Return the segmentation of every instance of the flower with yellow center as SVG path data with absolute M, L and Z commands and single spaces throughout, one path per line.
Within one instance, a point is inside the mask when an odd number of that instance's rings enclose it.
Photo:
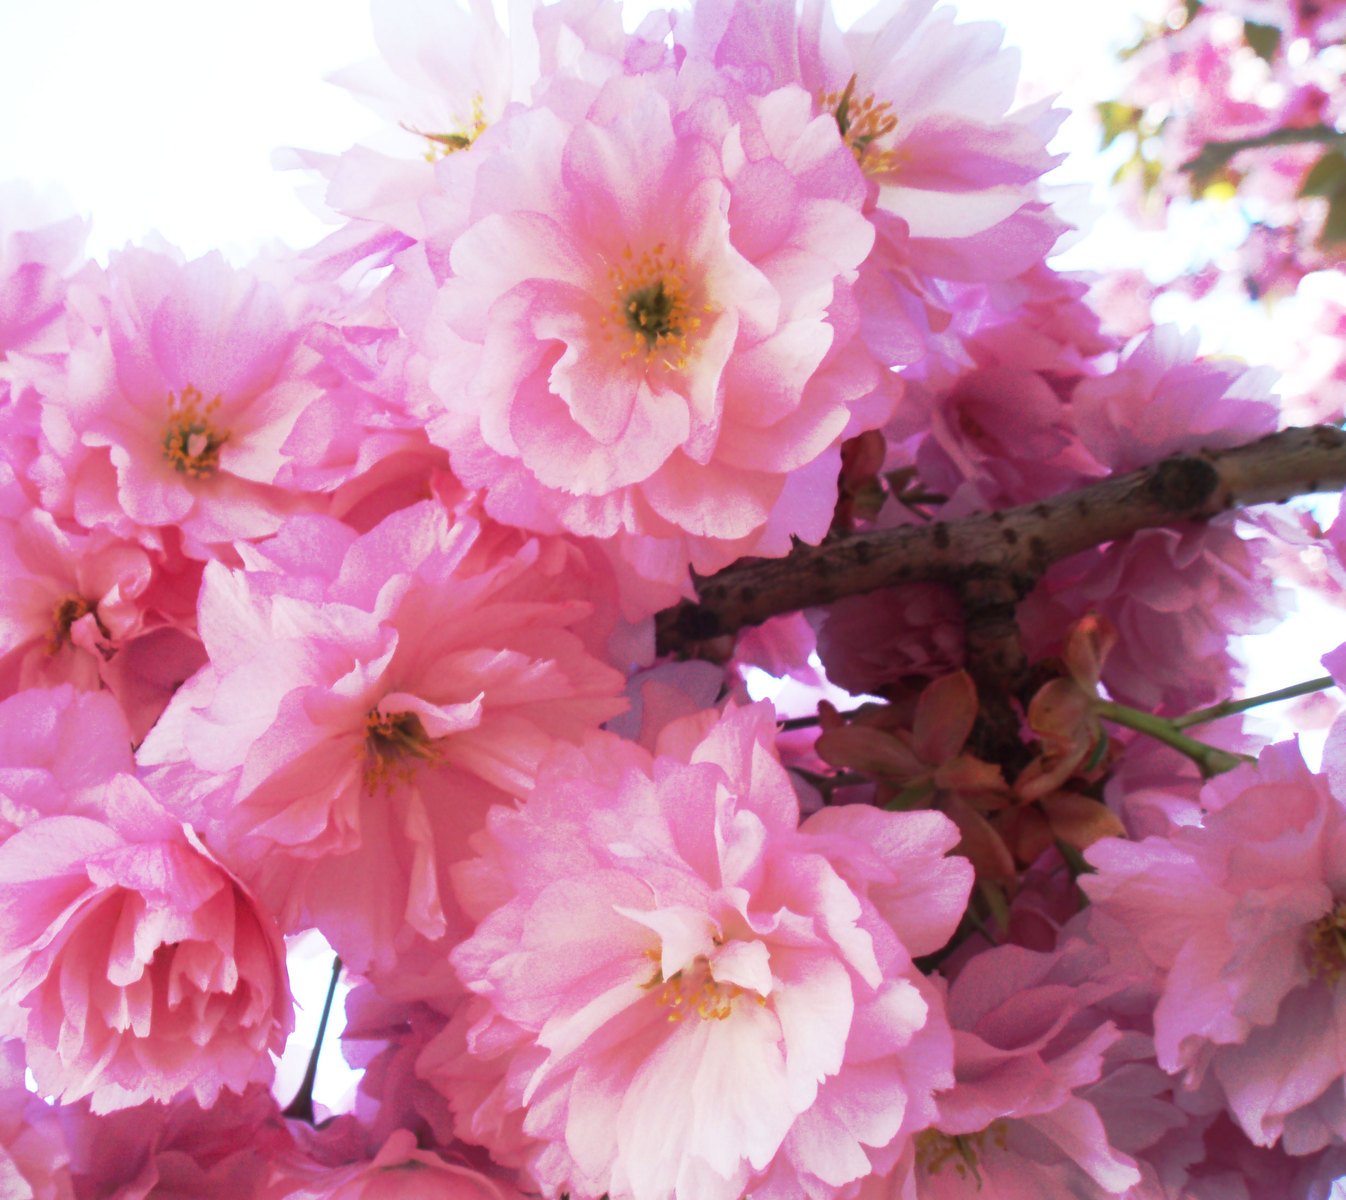
M 230 435 L 230 430 L 218 428 L 210 419 L 222 403 L 219 395 L 204 404 L 202 393 L 189 383 L 179 395 L 171 390 L 168 394 L 168 416 L 162 437 L 163 457 L 180 473 L 192 479 L 210 478 L 218 472 L 220 451 Z
M 852 74 L 843 90 L 819 93 L 818 103 L 821 109 L 834 115 L 841 136 L 866 175 L 877 176 L 891 173 L 897 166 L 897 154 L 895 150 L 876 145 L 877 141 L 897 129 L 898 121 L 890 103 L 878 101 L 872 94 L 856 99 L 857 75 Z

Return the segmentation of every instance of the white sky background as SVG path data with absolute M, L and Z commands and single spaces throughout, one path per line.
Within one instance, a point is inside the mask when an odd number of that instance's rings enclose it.
M 378 118 L 324 79 L 330 72 L 373 55 L 367 0 L 232 0 L 226 5 L 190 0 L 0 0 L 0 179 L 26 179 L 93 218 L 92 251 L 96 256 L 156 232 L 193 257 L 217 247 L 238 263 L 273 238 L 298 247 L 318 240 L 328 229 L 297 195 L 305 177 L 271 168 L 272 149 L 289 145 L 336 153 L 380 127 Z M 1022 48 L 1029 96 L 1061 91 L 1066 107 L 1083 108 L 1116 92 L 1115 48 L 1136 39 L 1140 13 L 1153 13 L 1161 0 L 961 0 L 964 19 L 994 19 L 1008 26 L 1008 41 Z M 1254 690 L 1268 689 L 1322 673 L 1315 656 L 1334 645 L 1289 629 L 1255 668 Z M 1068 121 L 1058 147 L 1079 153 L 1059 177 L 1092 183 L 1096 202 L 1104 192 L 1092 120 L 1083 114 Z M 305 1007 L 287 1077 L 297 1083 L 325 988 L 330 958 L 321 950 L 296 984 Z M 1071 267 L 1118 261 L 1117 226 L 1107 221 L 1066 259 Z M 330 1029 L 318 1094 L 332 1101 L 348 1085 Z M 1066 215 L 1082 223 L 1090 218 L 1084 195 L 1069 198 Z M 843 23 L 869 5 L 840 0 Z M 276 1088 L 287 1098 L 295 1083 Z

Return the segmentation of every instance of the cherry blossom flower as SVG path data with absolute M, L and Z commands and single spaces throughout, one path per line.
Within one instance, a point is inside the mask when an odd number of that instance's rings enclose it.
M 449 448 L 454 471 L 467 485 L 484 488 L 487 512 L 524 528 L 604 539 L 621 572 L 628 617 L 644 616 L 688 591 L 687 566 L 708 573 L 747 553 L 782 555 L 794 536 L 817 542 L 830 525 L 841 438 L 881 424 L 891 410 L 893 383 L 857 342 L 852 285 L 874 237 L 860 212 L 864 184 L 830 117 L 816 115 L 807 94 L 792 86 L 758 98 L 697 84 L 695 75 L 611 79 L 576 122 L 541 107 L 499 123 L 489 147 L 489 172 L 477 157 L 470 219 L 458 214 L 430 229 L 427 247 L 444 276 L 424 339 L 444 412 L 431 415 L 431 437 Z
M 212 661 L 180 690 L 138 753 L 176 812 L 197 826 L 213 849 L 255 887 L 288 932 L 316 925 L 353 970 L 388 966 L 418 938 L 457 936 L 461 919 L 447 891 L 446 870 L 463 855 L 488 806 L 527 793 L 536 763 L 556 740 L 575 740 L 624 708 L 621 675 L 589 654 L 570 628 L 590 613 L 583 601 L 558 599 L 535 544 L 485 563 L 470 561 L 477 532 L 471 521 L 450 528 L 443 507 L 427 502 L 393 515 L 362 537 L 331 520 L 299 519 L 276 542 L 249 551 L 250 571 L 207 565 L 201 601 L 201 634 Z
M 1107 839 L 1090 848 L 1088 857 L 1098 872 L 1080 879 L 1096 910 L 1112 924 L 1100 926 L 1106 945 L 1120 936 L 1135 944 L 1152 970 L 1159 998 L 1153 1012 L 1158 1065 L 1182 1076 L 1189 1089 L 1211 1077 L 1221 1091 L 1230 1113 L 1253 1143 L 1266 1148 L 1280 1143 L 1291 1155 L 1315 1153 L 1343 1135 L 1342 1081 L 1346 1068 L 1336 1032 L 1340 1020 L 1345 882 L 1340 851 L 1346 834 L 1346 811 L 1323 776 L 1309 772 L 1293 742 L 1265 749 L 1257 763 L 1211 780 L 1200 796 L 1207 813 L 1203 823 L 1135 843 Z
M 80 815 L 46 815 L 25 825 L 0 845 L 0 988 L 6 1032 L 23 1037 L 37 1087 L 65 1104 L 87 1096 L 98 1113 L 154 1099 L 164 1103 L 187 1090 L 207 1106 L 226 1088 L 236 1091 L 273 1073 L 267 1052 L 279 1052 L 292 1022 L 282 940 L 270 918 L 236 879 L 200 850 L 133 776 L 117 775 L 104 788 L 102 820 Z
M 29 1091 L 24 1084 L 21 1045 L 15 1041 L 0 1045 L 0 1193 L 13 1200 L 75 1200 L 69 1168 L 70 1152 L 58 1112 Z
M 891 814 L 861 805 L 820 811 L 798 828 L 798 800 L 773 752 L 774 715 L 767 704 L 675 719 L 659 735 L 655 754 L 605 736 L 549 758 L 524 809 L 495 808 L 476 844 L 482 856 L 457 868 L 454 885 L 481 923 L 451 957 L 471 993 L 466 1061 L 424 1057 L 422 1065 L 459 1113 L 460 1135 L 521 1153 L 543 1189 L 638 1198 L 836 1195 L 899 1151 L 933 1116 L 933 1091 L 948 1085 L 951 1045 L 938 994 L 911 962 L 943 945 L 961 916 L 972 874 L 964 861 L 944 857 L 958 833 L 939 813 Z M 481 1083 L 459 1094 L 457 1079 L 498 1079 L 491 1107 L 499 1134 L 470 1110 Z M 509 1113 L 522 1107 L 523 1146 Z
M 88 314 L 74 335 L 69 369 L 43 404 L 43 432 L 54 467 L 48 469 L 46 503 L 89 529 L 103 527 L 121 536 L 154 540 L 151 530 L 180 528 L 197 557 L 206 557 L 205 545 L 272 534 L 296 500 L 273 485 L 285 460 L 280 448 L 300 412 L 316 395 L 316 387 L 303 379 L 299 316 L 289 310 L 302 295 L 293 287 L 285 297 L 258 273 L 234 270 L 217 253 L 184 264 L 169 254 L 131 248 L 112 258 L 102 311 Z

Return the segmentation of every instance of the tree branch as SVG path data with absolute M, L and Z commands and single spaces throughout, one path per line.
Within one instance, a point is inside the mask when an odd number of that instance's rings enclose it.
M 1191 173 L 1199 179 L 1209 179 L 1220 171 L 1234 156 L 1242 151 L 1293 145 L 1313 144 L 1327 146 L 1346 146 L 1346 135 L 1325 124 L 1305 127 L 1283 127 L 1252 137 L 1206 143 L 1196 156 L 1181 165 L 1180 170 Z
M 856 534 L 815 547 L 801 546 L 784 558 L 744 560 L 696 583 L 698 602 L 683 602 L 656 615 L 658 651 L 673 653 L 782 614 L 906 582 L 928 580 L 949 582 L 967 594 L 969 581 L 990 578 L 1007 581 L 1019 597 L 1027 593 L 1051 564 L 1079 552 L 1146 529 L 1207 518 L 1227 510 L 1346 486 L 1346 433 L 1333 426 L 1288 429 L 1236 448 L 1179 456 L 1030 505 L 960 519 Z

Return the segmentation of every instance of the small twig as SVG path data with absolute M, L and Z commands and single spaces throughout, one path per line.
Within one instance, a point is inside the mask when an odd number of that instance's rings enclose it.
M 300 1120 L 313 1124 L 315 1115 L 312 1096 L 316 1078 L 318 1061 L 342 965 L 340 958 L 336 957 L 333 962 L 331 975 L 314 1043 L 300 1087 L 294 1098 L 281 1114 L 287 1118 Z
M 1240 700 L 1231 699 L 1169 720 L 1171 725 L 1179 730 L 1207 723 L 1267 704 L 1311 694 L 1335 685 L 1335 680 L 1330 675 Z
M 1196 155 L 1181 165 L 1180 169 L 1202 179 L 1208 179 L 1216 174 L 1238 153 L 1249 150 L 1308 144 L 1330 146 L 1346 146 L 1346 135 L 1324 124 L 1305 127 L 1289 127 L 1276 129 L 1267 133 L 1244 138 L 1207 142 Z
M 1210 778 L 1233 769 L 1242 764 L 1256 762 L 1252 756 L 1232 753 L 1188 737 L 1177 730 L 1169 719 L 1112 702 L 1098 700 L 1093 703 L 1093 711 L 1103 719 L 1149 736 L 1179 751 L 1197 764 L 1204 778 Z

